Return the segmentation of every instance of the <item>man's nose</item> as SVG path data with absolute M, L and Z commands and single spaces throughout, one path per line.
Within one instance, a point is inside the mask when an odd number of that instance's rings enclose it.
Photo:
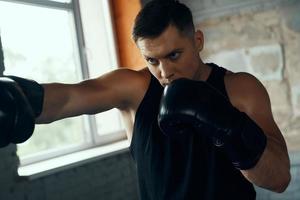
M 172 66 L 167 63 L 161 63 L 160 65 L 161 77 L 165 79 L 170 79 L 174 74 L 174 72 L 172 70 Z

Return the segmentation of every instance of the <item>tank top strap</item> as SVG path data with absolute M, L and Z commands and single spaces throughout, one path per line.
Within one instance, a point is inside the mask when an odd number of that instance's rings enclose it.
M 227 70 L 224 68 L 217 65 L 213 63 L 207 63 L 212 69 L 212 70 L 206 82 L 207 82 L 213 86 L 214 87 L 218 89 L 222 94 L 228 98 L 228 96 L 226 90 L 224 81 L 224 77 L 226 73 Z

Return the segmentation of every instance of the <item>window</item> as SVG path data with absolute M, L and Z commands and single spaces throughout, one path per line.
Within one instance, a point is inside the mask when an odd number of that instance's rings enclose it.
M 52 82 L 74 83 L 86 78 L 99 76 L 117 66 L 108 1 L 91 0 L 87 1 L 69 0 L 51 1 L 47 0 L 33 1 L 34 0 L 0 1 L 0 32 L 4 51 L 5 75 L 15 75 L 36 80 L 41 83 Z M 82 116 L 65 119 L 45 125 L 37 125 L 32 138 L 24 143 L 18 146 L 18 154 L 23 165 L 80 150 L 89 148 L 125 138 L 125 133 L 117 110 L 112 110 L 92 116 Z

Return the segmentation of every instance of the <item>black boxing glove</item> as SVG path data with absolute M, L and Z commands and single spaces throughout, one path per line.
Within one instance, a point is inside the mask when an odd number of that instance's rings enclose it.
M 41 84 L 37 83 L 36 81 L 19 77 L 15 76 L 4 76 L 11 79 L 15 81 L 20 87 L 27 98 L 34 112 L 35 117 L 37 117 L 41 114 L 43 106 L 44 94 L 44 89 Z
M 0 130 L 1 128 L 0 137 L 0 147 L 4 147 L 10 144 L 10 135 L 9 135 L 12 131 L 14 125 L 16 113 L 16 106 L 13 97 L 9 91 L 10 90 L 5 89 L 2 78 L 0 78 Z
M 166 135 L 185 133 L 188 131 L 194 130 L 211 138 L 216 146 L 223 147 L 235 167 L 242 170 L 249 169 L 255 166 L 264 151 L 266 145 L 267 139 L 262 129 L 246 114 L 240 111 L 233 106 L 225 96 L 216 89 L 207 83 L 202 81 L 196 81 L 185 79 L 177 79 L 165 88 L 162 96 L 158 118 L 158 122 L 161 129 Z
M 6 77 L 0 77 L 0 126 L 1 130 L 0 139 L 0 147 L 4 147 L 10 143 L 21 143 L 25 141 L 30 138 L 34 130 L 35 118 L 40 115 L 42 110 L 43 98 L 44 91 L 42 86 L 37 83 L 33 81 L 13 76 L 8 76 Z

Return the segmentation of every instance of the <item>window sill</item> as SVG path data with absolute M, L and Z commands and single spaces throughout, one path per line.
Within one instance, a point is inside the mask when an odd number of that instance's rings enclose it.
M 122 141 L 118 142 L 112 144 L 94 148 L 62 156 L 44 161 L 24 166 L 18 168 L 18 173 L 21 178 L 25 178 L 29 180 L 37 179 L 38 178 L 49 175 L 68 169 L 82 165 L 91 162 L 95 161 L 114 155 L 128 151 L 129 145 L 127 139 Z

